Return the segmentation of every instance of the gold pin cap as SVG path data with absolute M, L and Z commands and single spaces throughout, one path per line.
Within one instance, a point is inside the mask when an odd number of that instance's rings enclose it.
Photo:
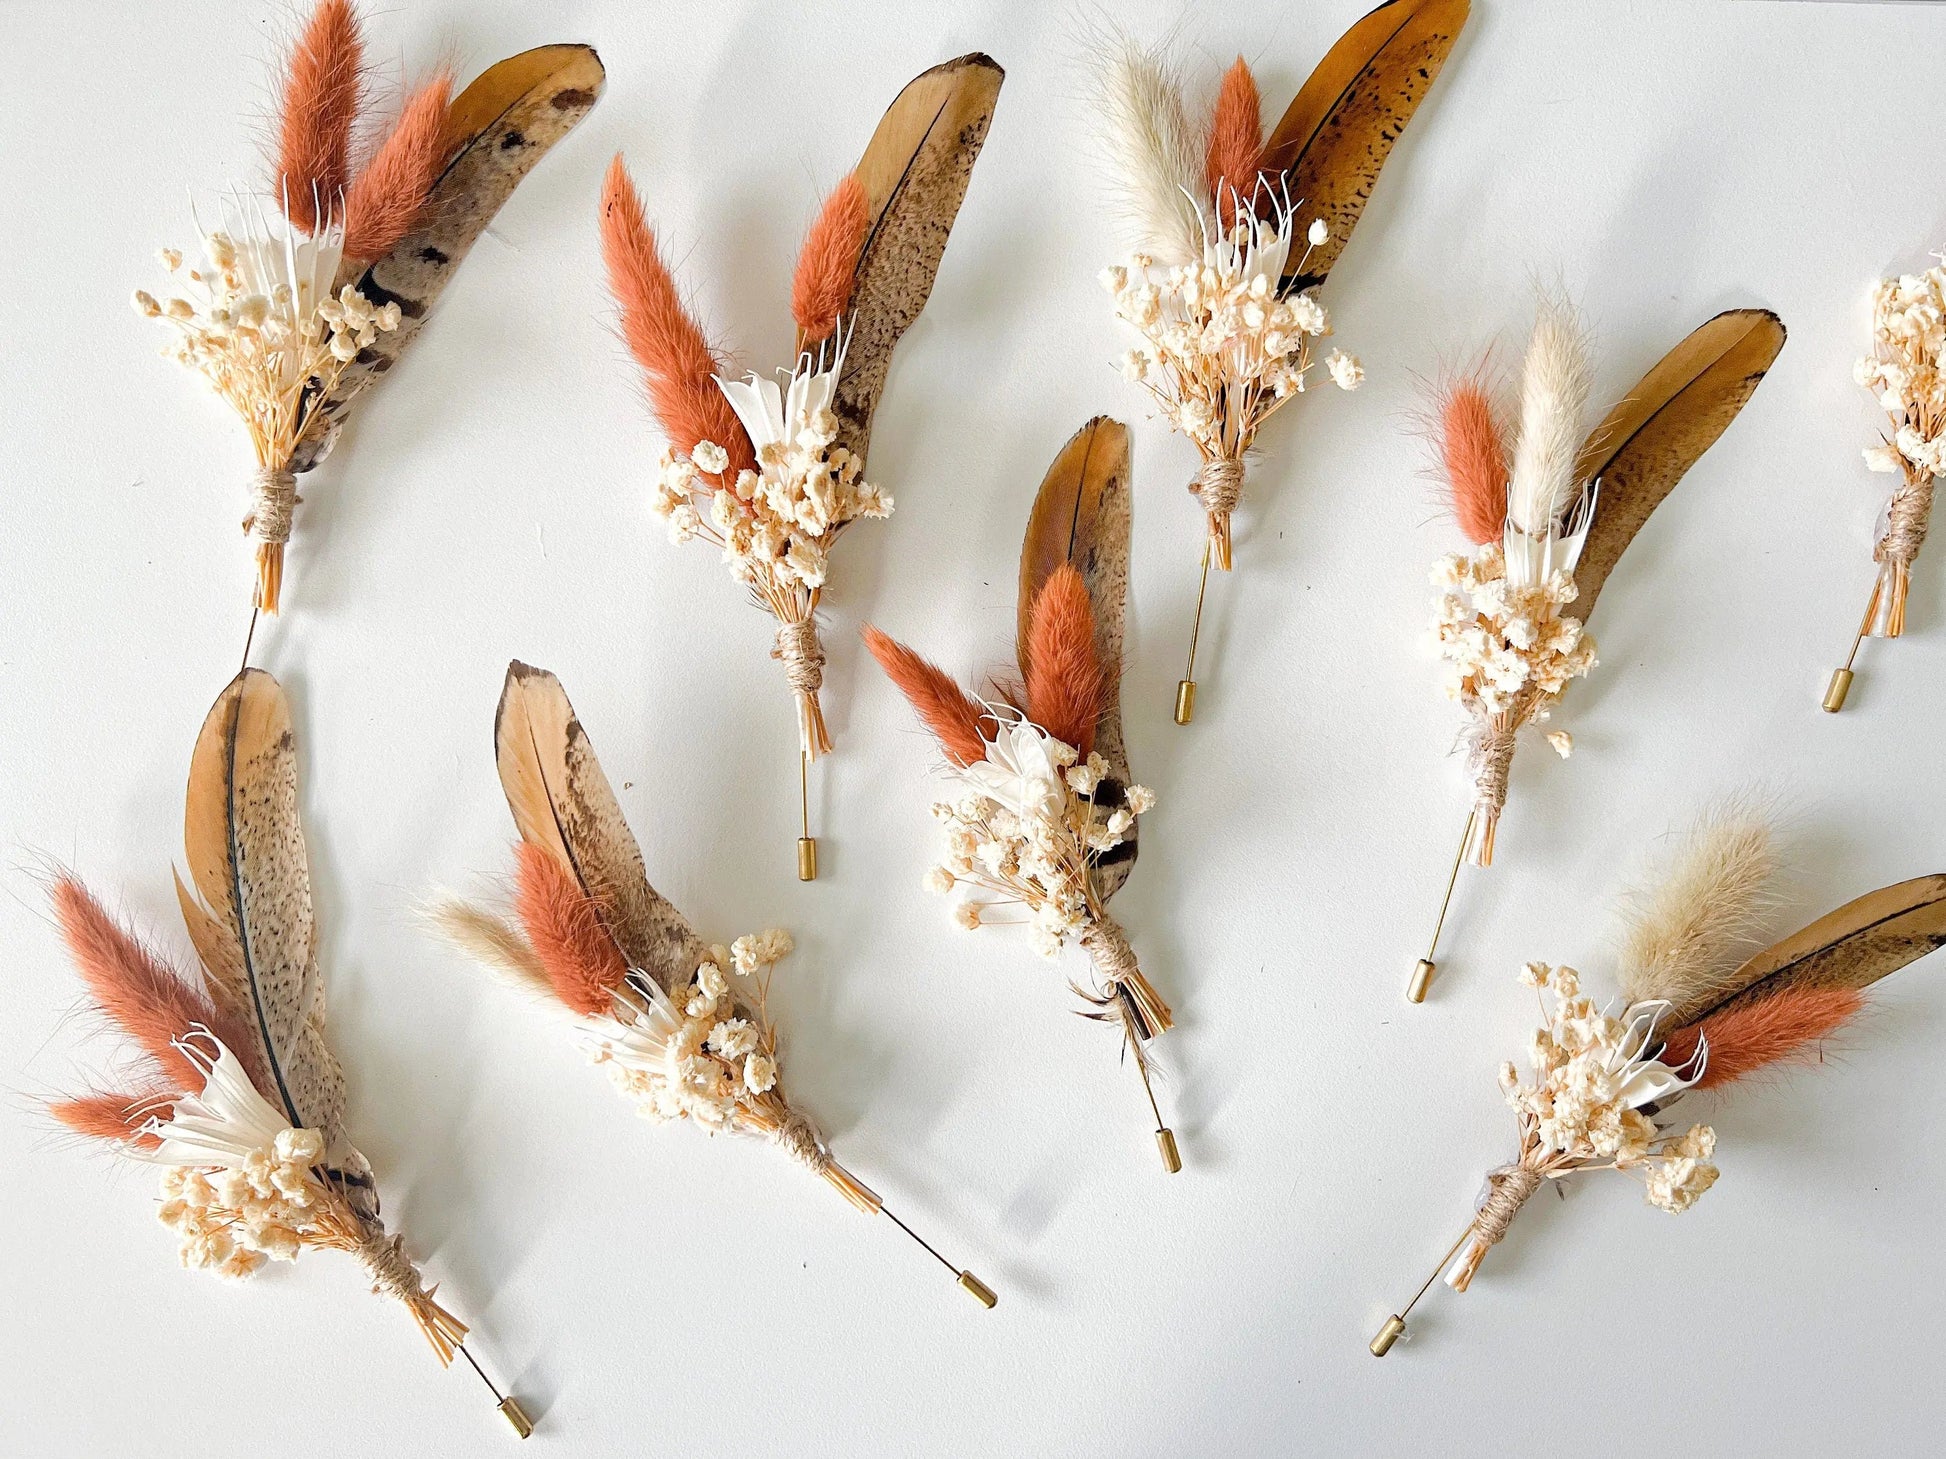
M 798 873 L 799 880 L 807 882 L 817 880 L 818 874 L 817 840 L 812 837 L 800 837 L 797 843 Z
M 1822 702 L 1822 708 L 1829 713 L 1837 713 L 1843 708 L 1854 678 L 1854 672 L 1847 668 L 1841 668 L 1833 672 Z
M 1415 965 L 1406 995 L 1409 1002 L 1416 1004 L 1424 1003 L 1436 966 L 1432 960 L 1421 958 Z
M 1187 726 L 1192 722 L 1195 704 L 1196 682 L 1190 679 L 1179 680 L 1177 692 L 1174 718 L 1175 724 Z
M 515 1431 L 518 1438 L 523 1439 L 530 1437 L 533 1431 L 533 1423 L 515 1397 L 510 1396 L 505 1398 L 497 1405 L 498 1411 L 502 1413 Z
M 997 1298 L 994 1292 L 969 1271 L 962 1271 L 959 1275 L 959 1285 L 968 1292 L 987 1309 L 993 1309 L 997 1303 Z
M 1155 1136 L 1165 1170 L 1172 1174 L 1180 1172 L 1182 1163 L 1177 1144 L 1173 1131 L 1165 1127 L 1157 1130 Z
M 1406 1324 L 1402 1316 L 1392 1315 L 1386 1321 L 1369 1345 L 1369 1349 L 1374 1357 L 1384 1357 L 1396 1342 L 1406 1331 Z

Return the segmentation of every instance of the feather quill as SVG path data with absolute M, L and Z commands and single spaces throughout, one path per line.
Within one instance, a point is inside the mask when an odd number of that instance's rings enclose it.
M 1708 1042 L 1706 1069 L 1695 1087 L 1706 1090 L 1717 1088 L 1789 1060 L 1810 1058 L 1816 1045 L 1853 1019 L 1864 1005 L 1861 994 L 1852 988 L 1800 988 L 1787 990 L 1748 1004 L 1727 1008 L 1671 1034 L 1660 1060 L 1677 1068 L 1694 1055 L 1699 1038 Z
M 1201 256 L 1204 226 L 1194 199 L 1203 190 L 1204 168 L 1186 115 L 1179 78 L 1161 51 L 1145 49 L 1124 31 L 1110 27 L 1093 42 L 1094 101 L 1110 173 L 1114 203 L 1138 248 L 1166 265 L 1179 265 Z
M 798 327 L 799 350 L 831 337 L 850 303 L 861 251 L 871 222 L 868 201 L 855 173 L 848 174 L 827 197 L 801 247 L 793 278 L 792 313 Z
M 306 233 L 316 233 L 328 216 L 337 210 L 348 183 L 350 136 L 361 99 L 362 43 L 358 18 L 349 0 L 321 0 L 291 53 L 282 92 L 276 186 L 290 223 Z
M 1557 296 L 1541 296 L 1519 383 L 1519 424 L 1509 488 L 1508 515 L 1510 525 L 1530 537 L 1543 537 L 1561 522 L 1580 496 L 1581 481 L 1575 470 L 1593 378 L 1587 331 L 1570 304 Z
M 715 379 L 722 366 L 699 325 L 683 305 L 619 153 L 604 178 L 601 207 L 601 243 L 611 291 L 620 307 L 623 337 L 645 376 L 650 404 L 674 452 L 686 457 L 701 440 L 714 441 L 730 455 L 729 476 L 757 465 L 749 437 Z
M 1687 835 L 1650 889 L 1631 895 L 1624 908 L 1626 928 L 1620 951 L 1619 983 L 1629 1002 L 1660 1000 L 1681 1008 L 1712 998 L 1759 939 L 1767 913 L 1776 905 L 1772 886 L 1780 864 L 1776 833 L 1770 817 L 1754 802 L 1739 799 L 1714 806 Z
M 1064 563 L 1046 580 L 1033 604 L 1025 687 L 1027 716 L 1057 739 L 1076 747 L 1084 758 L 1094 749 L 1096 723 L 1099 718 L 1107 674 L 1095 655 L 1093 615 L 1086 586 L 1072 563 Z
M 367 262 L 388 254 L 415 224 L 448 154 L 447 117 L 451 98 L 452 76 L 442 69 L 419 87 L 405 103 L 395 125 L 348 190 L 344 200 L 344 256 Z
M 982 726 L 991 719 L 985 707 L 961 688 L 950 676 L 906 646 L 869 625 L 862 631 L 869 652 L 939 741 L 950 761 L 963 768 L 985 758 L 987 739 Z

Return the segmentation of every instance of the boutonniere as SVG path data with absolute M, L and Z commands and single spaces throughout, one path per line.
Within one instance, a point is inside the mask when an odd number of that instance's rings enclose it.
M 1415 965 L 1407 997 L 1423 1002 L 1435 971 L 1439 937 L 1461 865 L 1491 866 L 1519 730 L 1547 722 L 1569 683 L 1596 665 L 1596 645 L 1584 628 L 1608 575 L 1649 516 L 1740 411 L 1785 343 L 1784 325 L 1769 311 L 1744 309 L 1720 313 L 1677 344 L 1590 432 L 1585 419 L 1592 392 L 1593 364 L 1586 329 L 1565 301 L 1540 299 L 1511 409 L 1502 404 L 1503 391 L 1486 364 L 1447 384 L 1437 407 L 1439 465 L 1455 520 L 1473 547 L 1436 562 L 1431 576 L 1438 595 L 1432 632 L 1445 691 L 1467 714 L 1461 738 L 1473 798 L 1428 951 Z M 1569 733 L 1554 730 L 1545 737 L 1563 759 L 1573 750 Z
M 198 737 L 189 779 L 185 837 L 188 884 L 177 878 L 178 899 L 198 963 L 186 974 L 110 916 L 77 879 L 61 874 L 52 889 L 55 918 L 92 1002 L 135 1048 L 135 1071 L 128 1085 L 55 1102 L 50 1112 L 70 1129 L 161 1168 L 160 1219 L 177 1236 L 183 1265 L 238 1279 L 312 1249 L 344 1252 L 362 1267 L 376 1294 L 402 1302 L 443 1366 L 463 1356 L 522 1438 L 532 1427 L 517 1400 L 500 1393 L 464 1346 L 468 1328 L 436 1299 L 399 1235 L 386 1231 L 373 1169 L 345 1129 L 346 1084 L 325 1037 L 325 997 L 306 847 L 299 819 L 294 732 L 282 688 L 268 673 L 246 669 L 217 698 Z
M 772 651 L 796 700 L 803 822 L 797 857 L 800 880 L 817 876 L 816 842 L 810 831 L 808 766 L 833 747 L 820 700 L 826 655 L 817 622 L 837 539 L 853 522 L 890 516 L 893 493 L 864 475 L 872 420 L 894 349 L 926 301 L 992 117 L 1004 73 L 990 58 L 975 53 L 934 67 L 907 85 L 883 118 L 857 167 L 831 191 L 805 237 L 789 293 L 796 330 L 793 362 L 770 377 L 735 378 L 683 301 L 619 155 L 607 175 L 602 194 L 602 247 L 624 339 L 645 377 L 649 403 L 666 438 L 651 503 L 675 542 L 699 540 L 719 550 L 730 574 L 777 623 Z
M 435 925 L 454 946 L 563 1014 L 574 1037 L 646 1119 L 766 1140 L 815 1174 L 866 1215 L 886 1215 L 989 1309 L 995 1294 L 970 1272 L 954 1266 L 886 1207 L 878 1195 L 839 1163 L 811 1118 L 785 1095 L 778 1028 L 770 1016 L 767 999 L 772 967 L 794 949 L 789 934 L 776 928 L 740 937 L 729 945 L 704 943 L 678 911 L 648 883 L 642 856 L 589 740 L 554 675 L 516 662 L 508 670 L 494 728 L 499 776 L 519 834 L 512 918 L 462 899 L 446 899 L 430 910 Z
M 1854 372 L 1858 384 L 1873 394 L 1889 420 L 1882 440 L 1862 453 L 1869 470 L 1899 476 L 1880 516 L 1873 555 L 1879 571 L 1845 665 L 1833 673 L 1822 706 L 1834 714 L 1843 707 L 1853 679 L 1853 666 L 1864 636 L 1895 638 L 1904 634 L 1909 574 L 1927 534 L 1937 476 L 1946 462 L 1946 268 L 1937 265 L 1916 275 L 1880 280 L 1873 291 L 1872 351 L 1857 361 Z
M 300 479 L 325 460 L 354 400 L 396 364 L 467 252 L 527 171 L 592 108 L 604 85 L 604 69 L 591 47 L 561 44 L 528 51 L 492 66 L 454 98 L 450 73 L 438 70 L 405 98 L 375 146 L 361 145 L 373 122 L 360 20 L 349 0 L 321 0 L 289 56 L 282 84 L 271 178 L 264 192 L 237 188 L 196 213 L 201 259 L 167 247 L 160 256 L 169 278 L 159 294 L 137 290 L 135 308 L 172 330 L 166 354 L 197 372 L 234 411 L 250 437 L 256 464 L 244 528 L 257 547 L 253 612 L 278 613 Z
M 1166 1171 L 1182 1168 L 1174 1134 L 1163 1121 L 1150 1079 L 1148 1043 L 1173 1025 L 1171 1010 L 1141 970 L 1127 934 L 1107 908 L 1136 860 L 1138 817 L 1154 805 L 1152 792 L 1132 782 L 1122 731 L 1120 687 L 1131 522 L 1129 433 L 1119 422 L 1097 417 L 1073 437 L 1059 453 L 1036 498 L 1021 556 L 1016 645 L 1020 684 L 995 684 L 987 698 L 968 693 L 941 669 L 875 629 L 866 629 L 867 647 L 935 736 L 946 758 L 947 796 L 932 807 L 947 840 L 944 860 L 924 874 L 928 889 L 956 897 L 955 920 L 964 928 L 1023 922 L 1033 950 L 1051 960 L 1075 944 L 1087 953 L 1095 976 L 1091 987 L 1076 986 L 1091 1016 L 1119 1029 L 1145 1086 Z
M 1232 516 L 1243 496 L 1246 459 L 1268 419 L 1325 374 L 1344 391 L 1358 387 L 1365 374 L 1354 356 L 1323 346 L 1333 329 L 1319 292 L 1355 227 L 1392 147 L 1431 87 L 1469 14 L 1469 0 L 1390 0 L 1359 21 L 1334 45 L 1266 137 L 1256 79 L 1240 57 L 1223 76 L 1206 123 L 1192 124 L 1180 77 L 1169 58 L 1112 29 L 1096 45 L 1094 98 L 1117 211 L 1131 236 L 1132 254 L 1100 275 L 1118 314 L 1141 338 L 1121 361 L 1124 376 L 1144 386 L 1160 416 L 1195 445 L 1202 464 L 1188 486 L 1207 516 L 1201 584 L 1174 720 L 1187 725 L 1194 716 L 1196 650 L 1210 566 L 1232 570 Z
M 1519 976 L 1542 1000 L 1542 1025 L 1529 1040 L 1529 1073 L 1503 1063 L 1498 1079 L 1517 1120 L 1518 1149 L 1514 1160 L 1490 1172 L 1473 1219 L 1441 1264 L 1448 1286 L 1463 1293 L 1526 1202 L 1550 1183 L 1584 1172 L 1617 1171 L 1640 1180 L 1648 1203 L 1672 1214 L 1687 1211 L 1718 1179 L 1714 1128 L 1673 1116 L 1690 1090 L 1713 1091 L 1788 1062 L 1815 1060 L 1823 1042 L 1855 1018 L 1869 985 L 1946 943 L 1946 875 L 1927 876 L 1869 892 L 1746 960 L 1741 955 L 1769 919 L 1778 855 L 1770 823 L 1748 807 L 1729 806 L 1707 817 L 1665 869 L 1659 884 L 1632 904 L 1617 958 L 1621 998 L 1598 1004 L 1573 968 L 1529 962 Z M 1407 1316 L 1440 1274 L 1435 1271 L 1411 1302 L 1384 1322 L 1370 1349 L 1382 1357 L 1405 1332 Z

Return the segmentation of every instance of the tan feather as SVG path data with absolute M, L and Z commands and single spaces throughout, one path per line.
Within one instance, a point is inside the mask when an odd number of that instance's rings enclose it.
M 234 678 L 210 709 L 195 747 L 186 798 L 185 848 L 189 877 L 204 905 L 197 907 L 185 896 L 185 919 L 212 982 L 238 1001 L 271 1087 L 259 1091 L 296 1126 L 318 1130 L 326 1141 L 326 1164 L 343 1175 L 361 1215 L 375 1214 L 376 1204 L 369 1164 L 350 1144 L 343 1128 L 345 1093 L 341 1069 L 324 1040 L 325 990 L 316 957 L 316 933 L 307 853 L 298 812 L 295 738 L 284 690 L 271 675 L 251 668 Z
M 556 1000 L 554 988 L 538 957 L 515 926 L 503 918 L 456 896 L 436 900 L 421 909 L 421 916 L 452 947 L 500 975 L 507 983 L 552 1003 Z
M 585 45 L 551 45 L 520 53 L 487 69 L 453 100 L 447 116 L 448 163 L 430 190 L 415 226 L 383 257 L 337 281 L 354 284 L 373 304 L 398 303 L 403 317 L 399 328 L 379 336 L 341 376 L 329 397 L 316 411 L 292 467 L 306 472 L 324 458 L 352 400 L 397 363 L 462 260 L 518 184 L 548 151 L 586 115 L 604 90 L 605 72 L 595 50 Z
M 1016 657 L 1026 677 L 1034 602 L 1047 578 L 1063 563 L 1070 563 L 1082 574 L 1093 613 L 1097 659 L 1104 667 L 1105 681 L 1094 743 L 1120 787 L 1107 793 L 1117 797 L 1130 780 L 1120 704 L 1120 677 L 1124 639 L 1132 519 L 1130 435 L 1124 424 L 1107 417 L 1094 417 L 1063 445 L 1043 481 L 1030 514 L 1020 564 Z M 1098 893 L 1105 900 L 1124 883 L 1138 853 L 1133 825 L 1124 842 L 1102 858 L 1093 874 Z
M 1889 886 L 1859 897 L 1748 960 L 1713 993 L 1688 1000 L 1670 1011 L 1671 1031 L 1721 1012 L 1746 1007 L 1784 990 L 1821 989 L 1860 990 L 1946 944 L 1946 874 L 1934 874 Z
M 510 664 L 496 718 L 496 752 L 501 782 L 521 837 L 555 858 L 598 908 L 608 931 L 632 968 L 649 974 L 667 991 L 684 986 L 694 974 L 706 949 L 678 911 L 649 884 L 640 850 L 622 815 L 612 789 L 560 683 L 553 674 L 516 661 Z
M 1663 1000 L 1684 1007 L 1721 989 L 1740 957 L 1758 945 L 1765 916 L 1776 900 L 1771 887 L 1780 862 L 1772 820 L 1756 802 L 1737 799 L 1712 807 L 1668 858 L 1654 885 L 1628 898 L 1619 964 L 1619 985 L 1630 1002 Z
M 1288 189 L 1303 221 L 1322 217 L 1329 229 L 1329 237 L 1306 257 L 1296 287 L 1309 287 L 1325 280 L 1357 223 L 1390 152 L 1438 75 L 1470 12 L 1469 0 L 1389 0 L 1353 25 L 1328 52 L 1291 103 L 1266 143 L 1262 167 L 1267 174 L 1288 173 Z M 1293 248 L 1290 269 L 1296 275 L 1302 248 Z
M 910 82 L 883 116 L 855 171 L 866 195 L 870 222 L 856 267 L 848 349 L 832 407 L 840 423 L 839 443 L 860 457 L 866 457 L 872 421 L 894 348 L 926 303 L 991 120 L 1005 72 L 987 56 L 975 53 L 935 66 Z
M 1577 481 L 1601 480 L 1597 511 L 1574 575 L 1579 594 L 1571 611 L 1586 620 L 1603 585 L 1629 543 L 1690 467 L 1720 437 L 1760 383 L 1785 343 L 1786 330 L 1776 315 L 1765 310 L 1745 309 L 1722 312 L 1695 330 L 1659 361 L 1591 434 L 1581 451 L 1575 474 Z

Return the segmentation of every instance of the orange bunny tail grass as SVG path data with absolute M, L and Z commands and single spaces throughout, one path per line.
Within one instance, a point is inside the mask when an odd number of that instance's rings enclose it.
M 1501 541 L 1506 517 L 1509 474 L 1504 432 L 1492 396 L 1478 375 L 1457 378 L 1443 388 L 1438 405 L 1440 458 L 1456 520 L 1467 539 L 1479 546 Z
M 351 187 L 345 198 L 345 256 L 366 263 L 385 256 L 413 227 L 447 159 L 449 148 L 446 127 L 452 88 L 451 73 L 442 69 L 417 89 L 406 102 L 396 124 Z
M 321 0 L 293 50 L 282 94 L 277 184 L 291 224 L 308 233 L 316 233 L 336 206 L 349 181 L 349 141 L 360 100 L 363 57 L 358 17 L 348 0 Z
M 1227 225 L 1238 212 L 1248 213 L 1258 178 L 1263 153 L 1260 96 L 1253 74 L 1240 55 L 1221 79 L 1206 150 L 1206 186 L 1220 216 Z
M 963 768 L 985 759 L 987 740 L 980 727 L 988 711 L 944 672 L 914 652 L 873 627 L 867 626 L 862 632 L 868 650 L 939 741 L 952 763 Z
M 804 344 L 817 344 L 833 334 L 851 299 L 858 261 L 870 224 L 868 199 L 855 174 L 848 174 L 826 198 L 801 247 L 793 280 L 791 307 Z
M 236 1023 L 120 926 L 75 878 L 64 874 L 55 881 L 52 898 L 57 923 L 74 963 L 97 1006 L 153 1060 L 171 1089 L 200 1093 L 205 1073 L 173 1044 L 201 1024 L 250 1066 L 256 1049 Z
M 516 846 L 518 862 L 516 912 L 531 945 L 559 998 L 574 1012 L 591 1015 L 609 1011 L 613 1005 L 613 991 L 621 986 L 627 974 L 626 961 L 602 922 L 598 908 L 547 851 L 523 841 Z
M 133 1096 L 121 1094 L 97 1093 L 51 1102 L 47 1106 L 49 1114 L 70 1131 L 81 1136 L 152 1149 L 161 1142 L 155 1135 L 144 1132 L 142 1127 L 151 1114 L 161 1113 L 165 1098 Z
M 1674 1067 L 1693 1054 L 1698 1034 L 1708 1042 L 1707 1066 L 1697 1088 L 1714 1089 L 1786 1060 L 1810 1057 L 1812 1046 L 1852 1020 L 1864 1003 L 1856 989 L 1808 988 L 1784 991 L 1752 1003 L 1713 1014 L 1673 1035 L 1662 1059 Z
M 1025 689 L 1027 717 L 1055 738 L 1076 747 L 1084 757 L 1092 751 L 1103 698 L 1105 672 L 1096 655 L 1092 609 L 1084 581 L 1072 563 L 1063 563 L 1047 580 L 1034 600 L 1031 616 Z
M 723 447 L 731 459 L 725 476 L 732 481 L 740 470 L 755 469 L 755 449 L 714 379 L 718 363 L 701 329 L 682 304 L 619 153 L 604 178 L 601 209 L 601 247 L 612 293 L 621 309 L 622 332 L 628 348 L 646 375 L 651 406 L 674 452 L 687 456 L 699 441 L 709 440 Z

